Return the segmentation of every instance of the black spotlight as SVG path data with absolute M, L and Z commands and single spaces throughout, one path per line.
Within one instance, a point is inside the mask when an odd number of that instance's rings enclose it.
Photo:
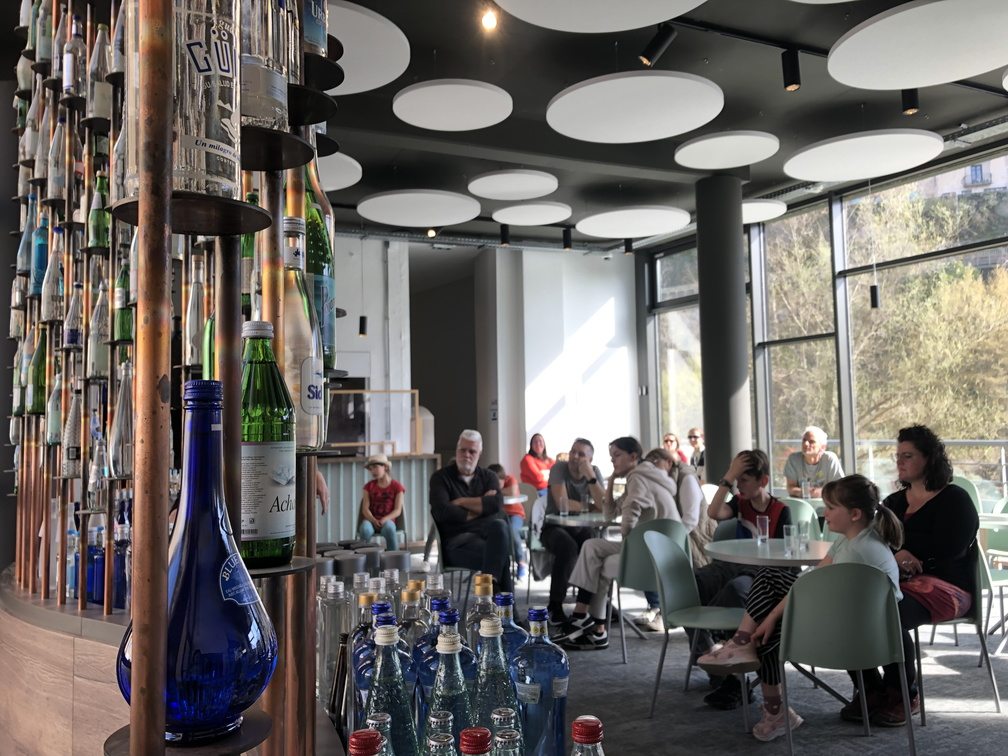
M 572 250 L 572 232 L 570 227 L 564 227 L 562 231 L 562 239 L 563 249 L 567 251 Z
M 872 284 L 869 289 L 870 301 L 870 305 L 871 309 L 879 309 L 881 305 L 880 294 L 880 289 L 878 284 Z
M 901 93 L 902 113 L 907 116 L 911 116 L 919 112 L 919 93 L 917 88 L 912 89 L 903 89 Z
M 367 316 L 361 315 L 359 318 L 359 328 L 358 333 L 359 337 L 363 338 L 367 336 Z
M 508 224 L 500 224 L 500 246 L 505 247 L 510 246 L 510 229 Z
M 634 251 L 633 244 L 633 239 L 629 238 L 624 238 L 624 255 L 632 255 Z
M 675 39 L 677 35 L 677 30 L 668 23 L 663 23 L 658 26 L 658 30 L 638 57 L 643 65 L 649 67 L 653 67 Z
M 785 90 L 790 92 L 797 91 L 801 85 L 800 67 L 798 50 L 794 48 L 788 48 L 782 54 L 782 69 L 783 81 Z

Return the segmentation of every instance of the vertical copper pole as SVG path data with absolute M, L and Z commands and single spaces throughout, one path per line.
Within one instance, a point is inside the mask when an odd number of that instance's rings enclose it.
M 261 234 L 263 239 L 261 272 L 262 282 L 262 319 L 272 323 L 274 330 L 273 349 L 278 361 L 282 361 L 284 352 L 283 307 L 283 232 L 284 198 L 283 173 L 278 171 L 263 173 L 263 204 L 273 219 L 272 226 Z
M 286 599 L 288 583 L 286 577 L 273 577 L 262 580 L 259 588 L 265 608 L 275 628 L 278 642 L 278 653 L 277 664 L 272 678 L 259 703 L 265 713 L 269 715 L 272 721 L 272 727 L 269 737 L 259 748 L 261 756 L 286 756 L 285 743 L 287 722 L 285 718 L 287 661 L 286 644 L 287 633 L 284 619 L 286 607 Z
M 223 385 L 225 400 L 223 408 L 224 490 L 232 532 L 239 541 L 241 532 L 241 352 L 242 348 L 240 287 L 235 284 L 240 278 L 240 236 L 227 236 L 217 238 L 214 258 L 215 326 L 214 375 Z M 208 371 L 212 366 L 204 366 Z
M 135 453 L 133 648 L 130 719 L 130 754 L 157 756 L 164 754 L 166 655 L 168 488 L 170 405 L 171 292 L 170 287 L 170 214 L 174 80 L 173 62 L 174 44 L 172 0 L 139 0 L 139 70 L 140 89 L 139 138 L 139 184 L 138 295 L 135 344 L 137 367 L 135 423 L 145 431 L 137 437 Z
M 22 535 L 25 524 L 27 493 L 26 481 L 27 469 L 27 446 L 26 419 L 22 414 L 21 419 L 19 444 L 16 451 L 18 455 L 18 464 L 16 480 L 17 492 L 15 501 L 16 515 L 15 542 L 15 585 L 21 588 L 23 570 L 24 548 Z M 28 318 L 26 306 L 25 315 L 25 334 L 27 334 L 27 324 Z M 14 369 L 19 371 L 21 365 L 17 364 Z
M 316 667 L 311 662 L 312 654 L 316 647 L 317 605 L 316 601 L 317 581 L 313 570 L 307 574 L 306 589 L 305 635 L 304 639 L 308 662 L 303 668 L 302 681 L 305 696 L 309 704 L 306 714 L 306 754 L 315 754 L 315 729 L 316 707 L 310 703 L 314 700 L 316 683 Z M 312 559 L 316 553 L 316 491 L 317 455 L 309 455 L 306 459 L 307 464 L 306 475 L 306 531 L 305 538 L 306 548 L 305 555 Z
M 309 656 L 314 657 L 314 642 L 309 648 L 306 642 L 306 598 L 308 573 L 300 572 L 284 577 L 288 586 L 284 614 L 285 628 L 285 639 L 282 653 L 286 658 L 285 682 L 286 688 L 285 717 L 285 749 L 287 756 L 306 756 L 307 709 L 314 706 L 314 689 L 311 698 L 307 696 L 303 678 L 309 667 L 314 667 L 314 663 L 309 663 Z
M 29 593 L 33 594 L 37 591 L 38 538 L 39 500 L 41 492 L 40 479 L 37 469 L 39 461 L 38 446 L 38 416 L 28 416 L 31 438 L 31 490 L 28 525 L 26 532 L 29 558 L 27 577 L 27 586 Z
M 59 538 L 57 554 L 56 599 L 58 606 L 64 606 L 66 602 L 66 568 L 68 544 L 67 539 L 67 502 L 69 497 L 66 481 L 57 481 L 60 490 L 59 507 L 59 515 L 57 523 Z M 54 461 L 59 458 L 60 450 L 54 446 L 52 454 L 54 462 L 53 470 L 57 469 Z
M 103 546 L 105 555 L 104 560 L 103 615 L 108 616 L 112 614 L 114 585 L 114 540 L 115 514 L 113 504 L 113 488 L 110 484 L 104 491 L 102 505 L 106 510 L 106 527 L 104 533 L 105 540 Z
M 86 491 L 82 490 L 79 515 L 80 527 L 78 542 L 78 551 L 79 555 L 77 583 L 78 589 L 77 606 L 80 613 L 87 609 L 87 596 L 89 583 L 87 565 L 89 548 L 88 535 L 90 515 L 86 513 L 89 505 L 86 500 Z

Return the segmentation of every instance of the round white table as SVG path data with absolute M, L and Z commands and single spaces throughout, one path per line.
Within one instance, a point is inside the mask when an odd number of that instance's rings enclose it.
M 503 504 L 522 504 L 528 500 L 528 495 L 521 495 L 509 496 L 503 496 Z
M 554 514 L 547 514 L 545 517 L 545 523 L 567 527 L 588 527 L 603 528 L 612 523 L 600 512 L 586 512 L 582 513 L 574 513 L 566 515 Z
M 1008 514 L 1002 513 L 998 514 L 982 513 L 978 515 L 980 529 L 993 529 L 1008 528 Z
M 783 539 L 769 539 L 764 545 L 757 545 L 756 539 L 733 539 L 731 540 L 714 541 L 705 545 L 705 552 L 714 559 L 731 563 L 770 567 L 798 567 L 818 564 L 826 555 L 832 545 L 830 541 L 813 540 L 809 541 L 808 550 L 799 552 L 791 556 L 785 556 Z

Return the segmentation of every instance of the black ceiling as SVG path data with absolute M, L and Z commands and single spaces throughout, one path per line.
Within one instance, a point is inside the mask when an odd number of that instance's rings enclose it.
M 539 28 L 501 12 L 497 31 L 485 34 L 478 23 L 486 0 L 364 0 L 359 3 L 389 18 L 404 31 L 411 45 L 411 65 L 399 79 L 377 90 L 339 98 L 339 112 L 329 123 L 329 132 L 365 169 L 361 183 L 331 194 L 339 226 L 360 229 L 362 220 L 353 209 L 361 198 L 376 192 L 405 188 L 428 187 L 464 192 L 471 176 L 508 167 L 542 168 L 558 175 L 561 188 L 547 199 L 566 202 L 574 208 L 571 224 L 590 214 L 628 204 L 668 203 L 693 211 L 693 183 L 702 174 L 679 167 L 672 158 L 677 145 L 695 136 L 730 129 L 758 129 L 776 134 L 782 145 L 777 155 L 746 170 L 745 197 L 767 196 L 796 184 L 782 173 L 782 164 L 795 150 L 825 138 L 873 128 L 918 127 L 946 134 L 1008 114 L 1008 94 L 1002 88 L 1000 70 L 975 77 L 967 86 L 948 84 L 920 91 L 920 113 L 909 118 L 901 113 L 899 93 L 850 89 L 829 78 L 823 53 L 848 30 L 881 11 L 902 4 L 901 0 L 862 0 L 831 5 L 810 5 L 782 0 L 710 0 L 674 22 L 679 34 L 655 68 L 699 74 L 717 83 L 725 93 L 725 108 L 713 122 L 677 138 L 633 145 L 600 145 L 576 141 L 553 132 L 545 122 L 546 105 L 562 89 L 593 76 L 641 68 L 637 56 L 655 32 L 654 26 L 613 34 L 574 34 Z M 473 132 L 431 132 L 400 122 L 391 111 L 392 96 L 403 87 L 429 78 L 477 78 L 503 87 L 514 99 L 514 114 L 501 124 Z M 19 46 L 12 32 L 19 3 L 9 0 L 2 17 L 0 76 L 12 79 Z M 489 215 L 505 203 L 483 200 L 481 219 L 445 230 L 444 236 L 495 238 L 498 232 Z M 802 87 L 789 94 L 782 87 L 780 52 L 785 45 L 801 48 Z M 512 241 L 559 242 L 560 229 L 512 228 Z M 574 241 L 598 243 L 575 232 Z M 108 0 L 94 3 L 107 14 Z

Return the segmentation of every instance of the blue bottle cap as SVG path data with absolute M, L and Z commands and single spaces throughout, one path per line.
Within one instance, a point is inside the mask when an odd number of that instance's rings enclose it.
M 493 600 L 496 606 L 513 606 L 515 602 L 513 593 L 507 592 L 496 593 Z
M 439 612 L 438 616 L 440 624 L 457 624 L 460 618 L 459 611 L 453 607 Z
M 548 621 L 549 615 L 548 609 L 544 607 L 533 607 L 528 610 L 528 620 L 531 622 L 544 622 Z
M 432 598 L 430 607 L 432 612 L 439 612 L 451 607 L 451 602 L 449 598 L 445 597 L 439 597 L 437 598 Z
M 377 616 L 391 612 L 392 605 L 388 602 L 376 602 L 371 605 L 371 612 L 373 616 Z
M 191 380 L 186 382 L 184 392 L 184 402 L 210 402 L 221 403 L 223 396 L 222 382 L 211 380 Z
M 376 627 L 395 625 L 397 625 L 398 621 L 395 615 L 386 610 L 386 611 L 375 616 L 374 623 Z

